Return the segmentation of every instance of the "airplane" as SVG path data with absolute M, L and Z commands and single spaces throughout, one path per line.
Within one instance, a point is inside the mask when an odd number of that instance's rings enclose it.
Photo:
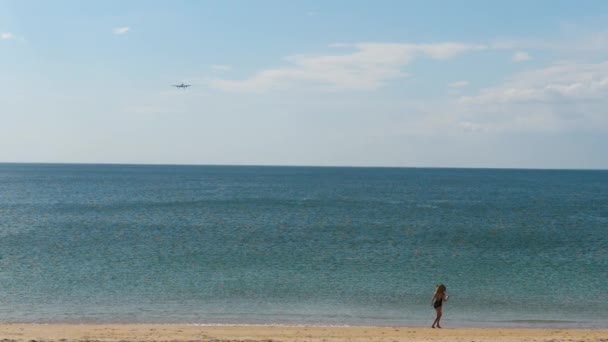
M 185 89 L 186 88 L 192 85 L 187 84 L 184 84 L 183 81 L 181 84 L 173 85 L 172 86 L 179 88 Z

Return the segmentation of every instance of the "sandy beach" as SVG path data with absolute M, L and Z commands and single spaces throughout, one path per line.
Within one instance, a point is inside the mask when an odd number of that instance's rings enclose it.
M 464 342 L 497 341 L 608 341 L 608 330 L 548 329 L 488 328 L 446 328 L 442 329 L 397 327 L 325 327 L 303 326 L 211 326 L 147 324 L 0 324 L 0 340 L 4 342 L 9 341 L 168 341 L 308 341 L 318 342 L 349 341 L 369 342 L 374 341 L 460 341 Z

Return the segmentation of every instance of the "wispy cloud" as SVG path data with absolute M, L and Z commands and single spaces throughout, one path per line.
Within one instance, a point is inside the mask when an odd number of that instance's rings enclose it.
M 128 33 L 130 31 L 130 27 L 118 27 L 113 29 L 113 33 L 117 35 L 122 35 Z
M 0 33 L 0 39 L 3 40 L 11 40 L 16 38 L 15 35 L 9 32 L 4 32 Z
M 492 49 L 517 50 L 547 50 L 570 54 L 577 53 L 591 53 L 604 52 L 608 51 L 608 30 L 595 31 L 580 30 L 568 33 L 563 33 L 561 37 L 549 38 L 528 38 L 496 39 L 489 45 Z
M 512 59 L 515 62 L 520 62 L 527 61 L 531 59 L 531 57 L 528 53 L 520 51 L 513 54 Z
M 448 84 L 449 87 L 454 88 L 460 88 L 465 87 L 469 85 L 469 82 L 464 80 L 460 80 L 462 81 L 457 81 L 449 83 Z
M 486 46 L 451 42 L 446 43 L 427 44 L 373 43 L 343 44 L 332 44 L 330 48 L 344 48 L 352 50 L 348 53 L 323 55 L 295 55 L 283 59 L 290 65 L 262 70 L 248 78 L 239 80 L 219 79 L 211 79 L 209 83 L 211 87 L 226 91 L 259 92 L 302 84 L 313 84 L 331 90 L 377 89 L 390 80 L 407 76 L 403 68 L 417 58 L 425 57 L 437 60 L 443 60 L 452 58 L 466 52 L 486 49 Z
M 460 98 L 464 103 L 509 103 L 535 101 L 552 102 L 566 99 L 577 100 L 603 99 L 608 91 L 608 61 L 600 63 L 574 63 L 558 64 L 541 69 L 528 71 L 516 75 L 503 84 L 499 86 L 482 90 L 478 95 Z
M 608 91 L 608 60 L 600 63 L 564 63 L 520 73 L 510 78 L 500 85 L 481 90 L 476 95 L 459 97 L 458 101 L 451 106 L 452 113 L 459 112 L 462 122 L 466 122 L 469 130 L 474 127 L 475 131 L 520 130 L 566 130 L 579 128 L 608 131 L 608 119 L 605 108 L 608 108 L 608 97 L 605 96 Z
M 226 65 L 212 65 L 211 68 L 214 71 L 222 71 L 220 72 L 226 71 L 230 71 L 234 69 L 230 66 Z

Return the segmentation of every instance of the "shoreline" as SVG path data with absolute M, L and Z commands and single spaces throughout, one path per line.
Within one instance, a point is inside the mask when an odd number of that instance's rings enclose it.
M 284 328 L 352 328 L 356 329 L 361 328 L 410 328 L 419 329 L 430 328 L 430 324 L 409 324 L 406 322 L 402 324 L 354 324 L 310 323 L 222 323 L 204 322 L 200 323 L 196 322 L 169 322 L 105 321 L 100 322 L 88 321 L 0 321 L 0 327 L 11 326 L 123 326 L 179 326 L 208 327 L 265 328 L 269 327 Z M 442 329 L 481 329 L 498 330 L 503 329 L 510 330 L 514 329 L 529 330 L 591 330 L 608 331 L 608 327 L 603 325 L 531 324 L 463 324 L 460 322 L 444 322 Z
M 454 328 L 446 326 L 441 329 L 433 329 L 429 327 L 409 327 L 403 326 L 383 327 L 367 326 L 251 325 L 160 324 L 84 324 L 28 323 L 0 323 L 0 339 L 11 341 L 178 341 L 265 341 L 299 341 L 320 342 L 357 341 L 361 342 L 382 341 L 390 342 L 419 341 L 548 341 L 556 342 L 564 341 L 608 341 L 608 329 L 533 328 Z
M 53 325 L 76 326 L 82 325 L 93 326 L 115 325 L 120 326 L 138 326 L 142 325 L 173 326 L 217 327 L 290 327 L 325 328 L 360 328 L 364 327 L 383 328 L 401 327 L 406 328 L 429 328 L 433 318 L 426 320 L 403 320 L 399 322 L 391 320 L 384 322 L 324 322 L 320 320 L 298 322 L 294 321 L 255 321 L 251 322 L 234 320 L 226 321 L 191 321 L 169 320 L 96 320 L 87 319 L 71 320 L 0 320 L 0 326 L 19 325 L 27 326 L 32 325 L 48 326 Z M 608 322 L 600 321 L 537 320 L 539 319 L 508 321 L 475 321 L 452 319 L 443 319 L 441 324 L 451 329 L 511 329 L 552 330 L 556 329 L 563 330 L 608 330 Z

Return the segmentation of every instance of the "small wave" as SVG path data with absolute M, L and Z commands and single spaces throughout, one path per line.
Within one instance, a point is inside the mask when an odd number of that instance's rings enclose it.
M 561 320 L 553 320 L 531 319 L 523 319 L 521 320 L 509 320 L 495 321 L 493 322 L 508 323 L 518 323 L 539 324 L 559 324 L 563 323 L 572 324 L 577 324 L 588 323 L 590 322 L 583 321 Z

